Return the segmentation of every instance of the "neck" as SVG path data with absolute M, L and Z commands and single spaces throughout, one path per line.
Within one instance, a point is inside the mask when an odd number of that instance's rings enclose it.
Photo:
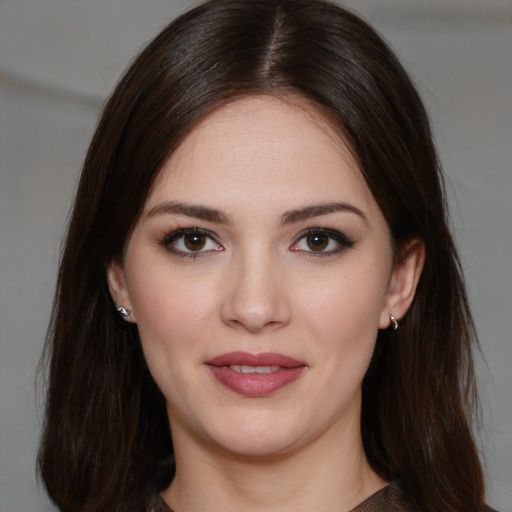
M 364 453 L 358 424 L 341 434 L 337 432 L 328 432 L 304 445 L 298 450 L 270 457 L 243 456 L 226 452 L 218 448 L 205 450 L 203 446 L 175 439 L 176 476 L 171 485 L 162 495 L 164 499 L 175 512 L 196 511 L 220 512 L 235 510 L 239 512 L 284 512 L 300 510 L 331 511 L 349 511 L 386 484 L 369 466 Z

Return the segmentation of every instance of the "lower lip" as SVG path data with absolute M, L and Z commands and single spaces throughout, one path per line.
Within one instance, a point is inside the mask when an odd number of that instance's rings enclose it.
M 255 397 L 268 395 L 290 384 L 299 378 L 305 369 L 305 366 L 301 366 L 289 368 L 282 367 L 276 371 L 271 373 L 243 373 L 235 371 L 226 366 L 218 366 L 208 365 L 209 369 L 217 380 L 229 389 L 237 393 L 242 395 Z

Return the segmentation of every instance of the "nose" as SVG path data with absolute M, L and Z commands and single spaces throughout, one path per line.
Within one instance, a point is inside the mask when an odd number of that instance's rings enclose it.
M 222 307 L 222 319 L 225 324 L 233 328 L 254 333 L 277 330 L 287 325 L 291 319 L 291 307 L 283 273 L 277 262 L 273 261 L 272 256 L 258 257 L 254 252 L 251 256 L 238 258 L 231 266 L 227 280 L 227 290 L 224 296 Z

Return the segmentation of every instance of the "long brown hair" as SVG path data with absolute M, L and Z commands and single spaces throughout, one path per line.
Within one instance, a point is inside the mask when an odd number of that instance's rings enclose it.
M 373 360 L 364 381 L 361 426 L 366 455 L 375 470 L 386 479 L 400 478 L 417 511 L 468 511 L 478 509 L 483 500 L 483 479 L 469 419 L 475 392 L 471 350 L 474 332 L 458 258 L 448 227 L 442 176 L 424 107 L 410 79 L 386 44 L 366 23 L 347 10 L 320 0 L 211 0 L 182 15 L 153 40 L 131 66 L 108 101 L 86 157 L 62 255 L 55 302 L 42 365 L 49 368 L 46 419 L 39 455 L 39 469 L 50 496 L 62 510 L 85 512 L 119 510 L 170 484 L 173 474 L 173 448 L 163 398 L 152 379 L 143 358 L 136 326 L 120 320 L 107 290 L 105 267 L 114 259 L 122 257 L 124 247 L 162 165 L 199 120 L 224 103 L 242 95 L 261 94 L 303 97 L 339 128 L 355 154 L 363 176 L 388 222 L 396 249 L 415 236 L 425 241 L 426 260 L 415 298 L 397 333 L 380 332 Z

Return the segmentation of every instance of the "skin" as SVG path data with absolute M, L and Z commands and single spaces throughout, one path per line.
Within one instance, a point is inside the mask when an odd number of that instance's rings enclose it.
M 413 240 L 403 258 L 393 258 L 389 229 L 343 139 L 309 106 L 267 97 L 248 97 L 223 106 L 198 124 L 165 164 L 126 247 L 124 261 L 112 263 L 106 274 L 114 302 L 133 311 L 126 321 L 137 323 L 148 366 L 166 399 L 177 463 L 177 476 L 162 496 L 176 512 L 191 510 L 226 511 L 349 510 L 386 484 L 367 464 L 360 436 L 361 384 L 372 355 L 378 330 L 390 327 L 389 314 L 401 319 L 412 301 L 423 263 L 423 244 Z M 306 363 L 299 379 L 269 395 L 250 398 L 226 388 L 215 379 L 204 361 L 231 351 L 281 353 Z M 348 206 L 344 210 L 296 216 L 283 223 L 283 216 L 292 210 L 340 202 Z M 222 218 L 197 218 L 199 210 L 177 211 L 168 202 L 207 207 L 221 213 Z M 175 233 L 179 229 L 199 229 L 209 234 L 189 232 L 185 237 Z M 303 235 L 306 229 L 316 229 L 313 239 Z M 343 244 L 329 236 L 341 232 Z

